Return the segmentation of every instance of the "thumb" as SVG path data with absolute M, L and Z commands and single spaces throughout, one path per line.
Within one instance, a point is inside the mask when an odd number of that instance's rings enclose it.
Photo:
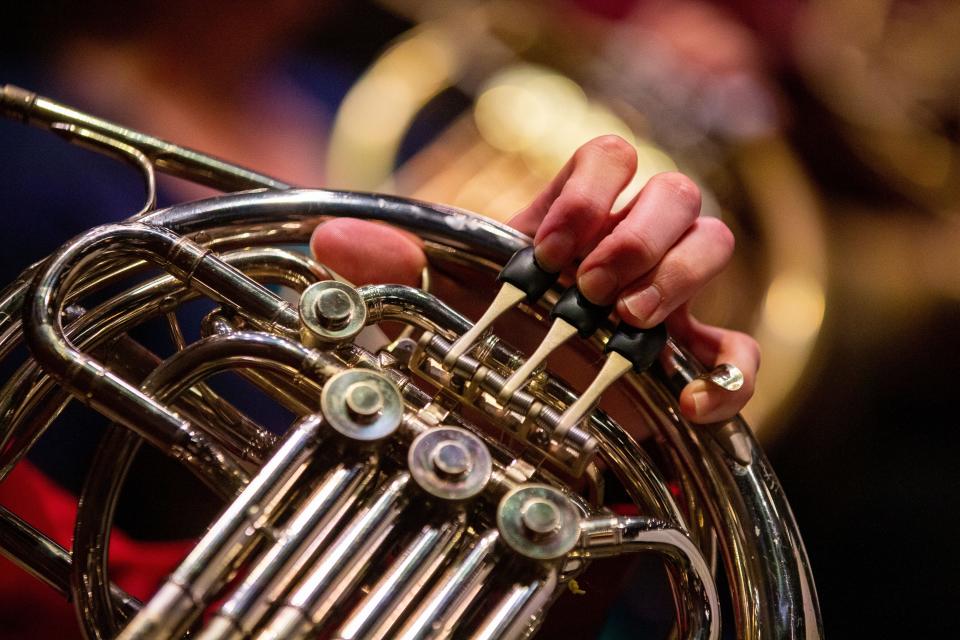
M 426 259 L 418 239 L 398 229 L 383 224 L 351 218 L 337 218 L 318 225 L 311 236 L 310 247 L 316 259 L 356 285 L 385 283 L 415 285 L 419 284 Z

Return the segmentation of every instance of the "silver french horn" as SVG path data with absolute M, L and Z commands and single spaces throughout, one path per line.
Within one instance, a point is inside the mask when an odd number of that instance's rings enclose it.
M 73 547 L 68 551 L 7 509 L 0 506 L 0 552 L 72 601 L 88 638 L 307 638 L 527 638 L 536 633 L 551 607 L 592 564 L 643 551 L 663 557 L 676 603 L 675 637 L 717 639 L 722 632 L 720 588 L 727 589 L 737 638 L 820 638 L 822 631 L 816 594 L 800 535 L 780 485 L 746 424 L 739 418 L 710 427 L 689 425 L 677 411 L 677 393 L 704 369 L 664 333 L 625 334 L 601 317 L 592 336 L 570 339 L 604 365 L 588 388 L 576 390 L 542 366 L 544 344 L 529 358 L 489 329 L 495 316 L 519 312 L 545 328 L 564 297 L 559 289 L 530 275 L 524 256 L 531 239 L 489 219 L 445 207 L 385 195 L 302 189 L 88 115 L 20 88 L 4 86 L 0 105 L 4 114 L 121 158 L 139 168 L 147 184 L 147 204 L 134 218 L 88 230 L 30 268 L 0 294 L 0 358 L 25 343 L 31 354 L 0 390 L 0 480 L 18 463 L 67 403 L 80 399 L 112 420 L 80 496 Z M 178 461 L 224 500 L 224 509 L 152 598 L 140 603 L 111 582 L 106 557 L 114 509 L 132 457 L 145 442 Z M 485 279 L 503 269 L 499 294 L 476 324 L 424 289 L 397 285 L 352 286 L 288 245 L 305 242 L 316 223 L 334 215 L 388 222 L 422 237 L 432 267 L 452 266 Z M 202 337 L 162 361 L 125 336 L 134 327 L 202 296 L 220 305 L 203 319 Z M 284 435 L 276 437 L 211 390 L 204 381 L 225 370 L 237 371 L 298 417 Z M 230 193 L 156 210 L 155 168 Z M 615 380 L 635 406 L 629 431 L 594 405 Z M 356 344 L 361 329 L 387 321 L 407 325 L 400 337 L 373 350 Z M 617 515 L 605 504 L 604 477 L 621 484 L 638 515 Z M 147 279 L 86 307 L 92 295 L 139 275 Z M 654 435 L 641 444 L 631 434 L 640 426 Z M 298 293 L 284 299 L 273 284 Z M 547 333 L 555 341 L 562 314 Z

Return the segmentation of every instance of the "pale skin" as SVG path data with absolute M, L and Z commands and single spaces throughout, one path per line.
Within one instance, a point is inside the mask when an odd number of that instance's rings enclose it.
M 685 387 L 680 398 L 681 411 L 693 422 L 710 423 L 731 418 L 743 408 L 752 395 L 760 358 L 757 342 L 746 334 L 698 322 L 690 313 L 686 303 L 728 264 L 734 249 L 733 233 L 718 218 L 700 217 L 700 191 L 692 180 L 680 173 L 655 174 L 631 202 L 621 210 L 612 210 L 615 201 L 637 170 L 637 157 L 632 145 L 613 135 L 596 138 L 581 147 L 538 197 L 509 221 L 511 226 L 533 237 L 537 261 L 546 269 L 574 275 L 581 292 L 596 304 L 613 304 L 621 320 L 644 329 L 665 321 L 671 334 L 689 348 L 708 368 L 721 363 L 733 364 L 742 370 L 745 384 L 737 391 L 726 391 L 705 380 L 695 380 Z M 316 227 L 310 244 L 317 253 L 322 246 L 323 261 L 355 283 L 382 282 L 388 272 L 390 281 L 415 285 L 427 260 L 417 240 L 396 229 L 362 220 L 336 219 Z

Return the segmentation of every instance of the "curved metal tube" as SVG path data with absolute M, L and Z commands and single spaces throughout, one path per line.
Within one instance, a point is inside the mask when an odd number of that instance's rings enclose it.
M 746 545 L 751 534 L 737 525 L 754 513 L 776 514 L 789 520 L 785 529 L 768 519 L 758 522 L 763 549 L 780 545 L 781 552 L 776 558 L 780 568 L 768 576 L 759 557 L 739 556 L 729 542 L 722 544 L 727 570 L 735 585 L 738 625 L 747 637 L 804 637 L 820 630 L 816 598 L 802 546 L 775 477 L 767 472 L 764 456 L 748 432 L 743 439 L 751 462 L 720 473 L 734 460 L 721 446 L 705 445 L 696 428 L 680 423 L 670 428 L 672 443 L 682 449 L 679 459 L 689 473 L 697 472 L 703 464 L 713 469 L 699 486 L 700 492 L 711 497 L 729 490 L 743 497 L 727 501 L 726 519 L 715 509 L 710 515 L 722 533 L 721 539 Z M 148 214 L 143 219 L 189 234 L 247 224 L 289 222 L 298 224 L 320 220 L 325 215 L 342 215 L 387 221 L 425 236 L 432 259 L 463 260 L 487 269 L 501 263 L 528 240 L 516 232 L 490 221 L 471 218 L 463 214 L 400 199 L 339 192 L 293 190 L 281 193 L 259 192 L 211 199 Z M 758 610 L 771 612 L 773 616 L 770 629 L 747 629 Z M 677 360 L 678 370 L 694 376 L 696 369 L 685 357 Z M 761 603 L 759 609 L 745 607 L 747 599 Z M 750 569 L 737 569 L 737 562 L 745 562 Z M 16 304 L 16 289 L 7 295 Z M 473 255 L 461 254 L 469 246 Z M 669 385 L 671 372 L 662 382 Z M 701 455 L 706 462 L 695 461 Z
M 290 307 L 271 293 L 201 248 L 166 230 L 136 223 L 124 225 L 108 225 L 83 234 L 50 258 L 31 286 L 25 334 L 34 358 L 75 395 L 85 398 L 103 414 L 136 430 L 152 442 L 186 458 L 197 460 L 202 479 L 215 488 L 225 487 L 237 493 L 248 480 L 248 476 L 227 453 L 211 442 L 190 424 L 75 348 L 66 337 L 61 322 L 64 296 L 77 272 L 98 253 L 137 253 L 153 259 L 162 267 L 168 268 L 189 284 L 193 282 L 210 293 L 213 286 L 225 287 L 225 294 L 214 294 L 215 298 L 236 305 L 244 301 L 252 303 L 251 309 L 265 318 L 272 327 L 284 322 L 292 323 Z
M 117 624 L 107 603 L 107 552 L 111 524 L 121 488 L 142 440 L 136 433 L 112 424 L 98 448 L 95 460 L 80 497 L 74 535 L 73 591 L 80 609 L 88 614 L 81 617 L 87 637 L 102 637 L 102 630 L 115 634 Z M 340 368 L 330 357 L 278 336 L 264 333 L 239 332 L 203 339 L 193 343 L 158 366 L 140 387 L 143 391 L 160 403 L 172 403 L 184 392 L 211 375 L 237 367 L 251 367 L 306 374 L 321 380 L 336 372 Z
M 718 640 L 720 633 L 720 607 L 718 593 L 709 567 L 699 550 L 685 533 L 661 521 L 646 517 L 625 517 L 611 516 L 590 518 L 581 522 L 580 554 L 588 558 L 597 558 L 609 555 L 617 555 L 626 551 L 651 550 L 663 554 L 673 565 L 682 578 L 681 603 L 686 612 L 684 619 L 689 625 L 685 632 L 689 638 L 704 640 Z
M 33 361 L 27 361 L 0 390 L 0 482 L 73 397 L 60 387 Z M 109 340 L 151 318 L 162 314 L 165 306 L 172 304 L 179 305 L 201 295 L 172 276 L 160 276 L 114 297 L 79 317 L 67 327 L 66 333 L 71 343 L 84 350 L 94 350 Z M 269 247 L 234 251 L 221 255 L 224 261 L 252 277 L 269 284 L 282 284 L 299 291 L 318 279 L 328 278 L 330 274 L 320 265 L 299 253 Z M 250 445 L 256 444 L 257 439 L 251 439 Z

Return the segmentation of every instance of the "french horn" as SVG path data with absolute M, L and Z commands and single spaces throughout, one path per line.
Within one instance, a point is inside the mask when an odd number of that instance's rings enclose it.
M 16 514 L 0 506 L 0 548 L 4 556 L 72 601 L 87 638 L 387 638 L 527 638 L 536 633 L 554 604 L 593 566 L 643 551 L 662 556 L 676 606 L 674 637 L 719 639 L 724 601 L 738 638 L 820 638 L 822 631 L 816 593 L 799 531 L 775 474 L 742 418 L 704 427 L 686 423 L 677 409 L 678 391 L 704 369 L 662 330 L 639 331 L 617 326 L 537 269 L 527 236 L 488 219 L 451 208 L 384 195 L 299 188 L 103 120 L 16 87 L 2 89 L 2 113 L 127 161 L 141 171 L 149 194 L 142 210 L 127 220 L 90 229 L 26 271 L 0 295 L 0 357 L 8 359 L 24 344 L 30 353 L 0 390 L 0 480 L 18 463 L 67 403 L 79 399 L 111 419 L 79 499 L 73 548 L 67 551 Z M 151 598 L 142 604 L 112 582 L 106 559 L 114 509 L 132 457 L 144 443 L 160 448 L 223 499 L 224 509 Z M 499 293 L 475 324 L 427 289 L 396 285 L 353 286 L 289 246 L 305 242 L 315 224 L 335 215 L 390 223 L 422 237 L 431 269 L 452 269 L 477 283 L 499 273 Z M 202 337 L 162 360 L 128 338 L 130 329 L 199 297 L 220 305 L 202 320 Z M 275 436 L 206 386 L 207 378 L 224 371 L 236 371 L 298 417 L 282 436 Z M 542 365 L 545 352 L 564 337 L 604 362 L 592 383 L 577 390 Z M 221 196 L 156 210 L 154 169 L 227 192 Z M 549 329 L 532 356 L 520 351 L 490 328 L 503 313 Z M 400 336 L 375 349 L 357 344 L 362 329 L 388 321 L 406 326 Z M 632 399 L 633 414 L 617 419 L 594 406 L 613 384 Z M 625 516 L 609 508 L 604 482 L 618 484 L 633 504 Z M 642 428 L 653 434 L 642 443 L 632 435 Z

